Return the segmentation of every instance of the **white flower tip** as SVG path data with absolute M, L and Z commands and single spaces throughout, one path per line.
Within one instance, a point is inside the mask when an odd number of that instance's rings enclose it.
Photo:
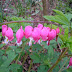
M 41 43 L 43 40 L 41 38 L 39 41 L 38 39 L 38 44 L 42 44 Z
M 68 70 L 69 66 L 69 64 L 67 67 Z
M 46 44 L 48 45 L 48 40 Z
M 33 38 L 31 37 L 29 37 L 30 41 L 29 42 L 29 46 L 33 46 L 32 45 Z
M 41 44 L 39 39 L 38 42 L 40 44 Z
M 18 44 L 16 40 L 16 42 L 19 47 L 22 43 L 22 41 L 19 43 Z
M 5 43 L 7 45 L 9 41 L 7 37 L 5 36 L 4 44 Z
M 29 46 L 32 46 L 32 41 L 29 41 Z

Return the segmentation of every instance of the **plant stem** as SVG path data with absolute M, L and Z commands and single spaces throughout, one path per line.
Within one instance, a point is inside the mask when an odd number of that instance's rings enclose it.
M 67 62 L 69 58 L 65 61 L 65 62 L 61 68 L 58 72 L 62 72 L 62 69 Z
M 63 51 L 55 63 L 48 71 L 48 72 L 52 72 L 52 71 L 55 67 L 61 60 L 62 58 L 68 50 L 68 48 L 64 49 Z
M 6 22 L 0 23 L 0 25 L 6 24 L 17 23 L 27 22 L 28 23 L 46 23 L 59 25 L 58 23 L 53 23 L 49 21 L 9 21 L 11 22 Z
M 25 46 L 22 44 L 22 48 L 21 53 L 20 51 L 17 61 L 16 59 L 16 63 L 17 63 L 21 55 L 22 51 L 23 51 Z
M 31 61 L 28 71 L 29 72 L 30 72 L 32 65 L 32 58 Z
M 26 59 L 27 59 L 28 55 L 28 54 L 27 52 L 24 60 L 23 59 L 22 66 L 24 64 Z

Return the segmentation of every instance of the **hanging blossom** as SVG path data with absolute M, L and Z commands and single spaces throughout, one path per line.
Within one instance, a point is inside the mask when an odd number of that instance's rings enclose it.
M 56 30 L 56 34 L 57 36 L 60 32 L 59 26 Z
M 7 44 L 8 44 L 8 42 L 13 40 L 14 39 L 13 34 L 13 30 L 9 27 L 5 26 L 7 25 L 2 25 L 2 36 L 6 36 L 5 37 L 4 43 Z
M 43 25 L 42 24 L 38 24 L 37 28 L 39 29 L 40 34 L 40 38 L 37 43 L 40 44 L 41 44 L 42 40 L 43 41 L 41 37 L 41 30 L 43 29 Z
M 40 29 L 36 27 L 35 27 L 32 33 L 32 36 L 35 42 L 34 43 L 35 45 L 36 41 L 37 43 L 40 38 Z
M 32 37 L 33 27 L 31 26 L 26 26 L 25 29 L 25 38 L 30 39 L 29 44 L 30 47 L 32 44 L 33 38 Z
M 56 40 L 57 42 L 58 35 L 60 32 L 59 26 L 56 30 Z
M 72 67 L 72 58 L 71 56 L 69 63 L 70 64 L 66 67 L 69 68 L 71 65 Z
M 16 42 L 19 47 L 22 43 L 22 41 L 21 41 L 24 36 L 24 32 L 22 28 L 22 25 L 19 30 L 16 32 L 16 36 L 17 40 Z
M 41 31 L 41 36 L 43 41 L 46 41 L 48 38 L 48 34 L 50 30 L 50 28 L 44 27 L 43 28 Z
M 5 34 L 7 30 L 7 26 L 6 25 L 2 25 L 2 36 L 5 36 Z
M 56 30 L 52 29 L 52 30 L 48 32 L 48 40 L 47 44 L 50 45 L 50 41 L 54 39 L 56 36 Z
M 38 24 L 38 26 L 34 28 L 33 33 L 32 31 L 32 36 L 35 42 L 33 43 L 36 44 L 36 42 L 40 44 L 42 42 L 41 35 L 41 31 L 43 27 L 43 25 L 42 24 Z

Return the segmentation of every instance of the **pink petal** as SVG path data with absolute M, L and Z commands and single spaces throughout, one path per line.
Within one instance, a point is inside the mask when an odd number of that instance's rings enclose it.
M 31 26 L 26 26 L 25 29 L 25 38 L 27 38 L 31 37 L 33 29 Z
M 59 34 L 60 31 L 59 26 L 56 30 L 56 34 Z
M 72 66 L 72 57 L 71 57 L 69 62 L 69 66 Z
M 13 31 L 9 26 L 8 29 L 6 32 L 5 36 L 9 38 L 7 39 L 10 41 L 12 41 L 14 37 L 13 36 Z
M 16 33 L 17 42 L 20 43 L 20 42 L 24 36 L 24 30 L 23 32 L 22 25 L 21 27 Z
M 6 25 L 2 25 L 2 36 L 5 36 L 5 34 L 7 30 L 7 26 Z
M 37 28 L 38 27 L 40 29 L 44 28 L 43 27 L 43 25 L 42 24 L 38 24 Z
M 33 33 L 32 31 L 32 36 L 35 41 L 34 45 L 37 41 L 38 43 L 38 41 L 40 38 L 40 29 L 36 27 L 35 26 Z

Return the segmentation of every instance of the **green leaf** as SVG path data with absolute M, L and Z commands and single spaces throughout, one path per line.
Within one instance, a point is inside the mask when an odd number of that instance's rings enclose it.
M 38 44 L 33 44 L 32 47 L 33 45 L 32 50 L 38 52 L 40 49 L 41 51 L 42 46 Z
M 40 57 L 37 53 L 33 53 L 33 55 L 30 55 L 31 59 L 33 59 L 33 63 L 40 63 L 41 61 Z
M 66 16 L 60 11 L 55 9 L 52 9 L 53 11 L 62 16 Z
M 72 67 L 71 67 L 67 69 L 67 72 L 72 72 Z
M 38 68 L 38 71 L 36 72 L 47 72 L 48 68 L 48 66 L 42 65 L 41 64 Z
M 15 55 L 15 52 L 10 50 L 10 51 L 7 52 L 8 56 L 8 58 L 1 66 L 1 68 L 5 68 L 9 66 L 10 63 L 14 60 L 17 55 L 16 53 Z
M 0 50 L 0 56 L 4 54 L 6 52 L 4 50 Z
M 59 34 L 59 36 L 64 43 L 65 39 L 63 35 Z
M 67 40 L 68 38 L 68 32 L 69 32 L 68 28 L 65 28 L 64 36 Z
M 12 64 L 9 66 L 9 70 L 11 70 L 13 72 L 17 72 L 17 69 L 21 69 L 20 68 L 21 65 L 17 64 Z
M 53 57 L 54 51 L 52 45 L 49 45 L 48 48 L 48 55 L 49 57 Z
M 69 25 L 69 21 L 66 17 L 61 11 L 53 9 L 53 11 L 54 11 L 59 15 L 51 16 L 43 16 L 44 18 L 50 21 L 56 22 L 60 24 Z
M 58 15 L 63 16 L 63 17 L 65 20 L 66 21 L 69 23 L 68 19 L 66 17 L 61 11 L 54 9 L 52 10 L 58 14 Z
M 72 43 L 69 47 L 69 49 L 71 52 L 72 54 Z
M 55 15 L 57 16 L 43 16 L 44 18 L 50 21 L 56 22 L 62 24 L 68 25 L 69 23 L 65 21 L 66 20 L 62 17 L 64 16 Z
M 0 44 L 0 48 L 1 48 L 6 45 L 4 44 Z
M 72 14 L 68 13 L 66 14 L 64 14 L 69 21 L 72 19 Z
M 0 72 L 9 72 L 9 69 L 7 68 L 0 68 Z

